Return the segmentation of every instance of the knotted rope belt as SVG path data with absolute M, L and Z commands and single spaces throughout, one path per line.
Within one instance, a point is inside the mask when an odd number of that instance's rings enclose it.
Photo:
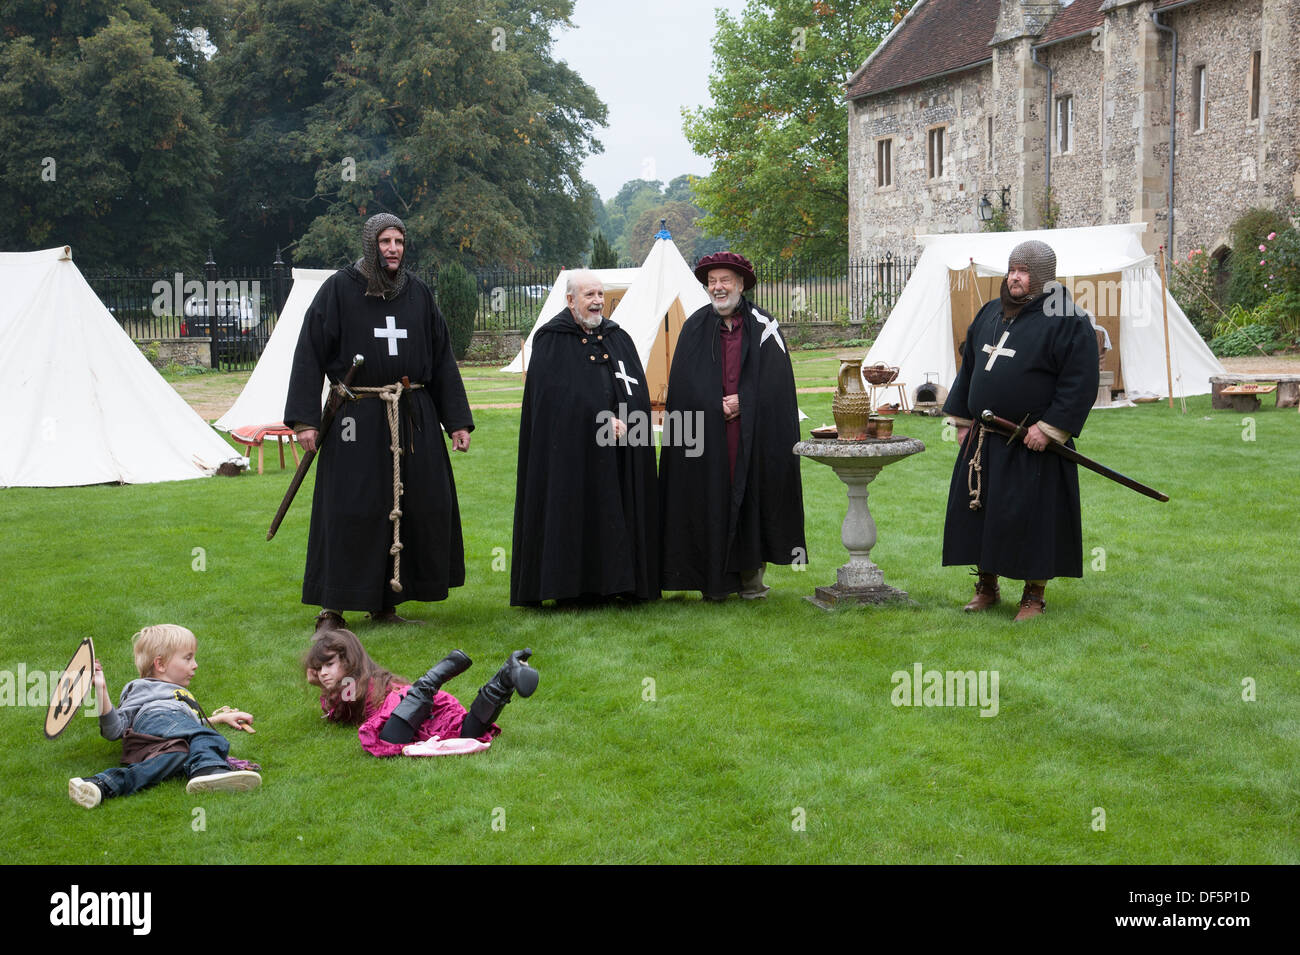
M 390 432 L 393 467 L 393 505 L 389 517 L 393 525 L 393 542 L 390 548 L 390 554 L 393 559 L 393 576 L 389 583 L 394 593 L 401 593 L 403 589 L 400 580 L 400 553 L 403 547 L 400 536 L 401 520 L 401 500 L 404 488 L 400 475 L 400 461 L 401 455 L 399 405 L 404 392 L 425 387 L 417 383 L 403 381 L 379 387 L 353 387 L 350 395 L 338 385 L 334 386 L 345 399 L 358 400 L 368 397 L 378 397 L 386 403 L 387 420 Z
M 981 423 L 976 422 L 971 426 L 979 431 L 975 447 L 968 465 L 968 489 L 970 497 L 969 508 L 974 511 L 982 508 L 981 494 L 982 490 L 983 450 L 986 429 Z

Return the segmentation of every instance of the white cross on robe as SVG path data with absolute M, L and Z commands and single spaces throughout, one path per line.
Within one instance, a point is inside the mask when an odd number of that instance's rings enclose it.
M 632 394 L 631 384 L 635 383 L 639 383 L 639 379 L 631 378 L 626 372 L 624 361 L 618 360 L 619 370 L 614 377 L 623 380 L 628 396 Z
M 388 353 L 391 357 L 398 355 L 397 339 L 404 339 L 408 337 L 408 332 L 404 329 L 396 329 L 395 324 L 395 316 L 389 315 L 385 317 L 387 327 L 374 329 L 374 337 L 387 339 Z
M 997 358 L 1004 355 L 1012 358 L 1016 354 L 1015 350 L 1003 347 L 1009 335 L 1009 330 L 1003 332 L 1001 339 L 996 346 L 985 344 L 982 350 L 991 356 L 990 357 L 984 369 L 987 371 L 991 370 Z
M 770 338 L 774 338 L 783 352 L 786 350 L 782 339 L 778 332 L 778 323 L 775 318 L 767 315 L 755 308 L 754 313 L 756 318 L 764 327 L 760 342 L 760 348 Z

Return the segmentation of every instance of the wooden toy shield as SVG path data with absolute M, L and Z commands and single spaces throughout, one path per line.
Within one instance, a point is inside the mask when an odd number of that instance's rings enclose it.
M 80 643 L 53 691 L 51 702 L 44 724 L 44 732 L 47 739 L 53 739 L 60 735 L 70 722 L 92 687 L 95 654 L 91 638 L 86 637 Z

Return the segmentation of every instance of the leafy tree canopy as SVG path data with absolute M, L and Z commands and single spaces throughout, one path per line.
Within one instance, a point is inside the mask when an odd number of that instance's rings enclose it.
M 695 184 L 695 201 L 708 212 L 699 225 L 707 232 L 727 237 L 739 251 L 758 261 L 845 259 L 847 252 L 847 131 L 843 83 L 874 49 L 895 22 L 894 0 L 750 0 L 738 20 L 719 10 L 714 45 L 715 64 L 709 87 L 715 105 L 683 111 L 685 132 L 696 153 L 713 159 L 713 173 Z

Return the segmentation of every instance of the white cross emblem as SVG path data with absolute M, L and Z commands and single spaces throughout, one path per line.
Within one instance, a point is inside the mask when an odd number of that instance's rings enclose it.
M 1012 349 L 1004 348 L 1005 343 L 1009 335 L 1009 331 L 1004 331 L 1000 340 L 996 346 L 985 344 L 982 350 L 991 356 L 990 357 L 984 369 L 987 371 L 991 370 L 997 358 L 1004 355 L 1012 358 L 1017 352 Z
M 632 395 L 632 390 L 630 386 L 633 383 L 639 383 L 638 379 L 631 378 L 626 372 L 625 366 L 623 361 L 619 359 L 618 363 L 619 367 L 619 371 L 614 377 L 623 380 L 628 395 Z
M 775 318 L 767 315 L 757 309 L 754 309 L 754 314 L 757 320 L 765 326 L 760 341 L 760 348 L 770 338 L 774 338 L 783 352 L 785 352 L 785 347 L 782 339 L 778 332 L 778 323 Z
M 374 337 L 387 339 L 388 349 L 388 354 L 395 357 L 398 353 L 397 339 L 404 339 L 408 337 L 408 332 L 404 329 L 396 329 L 395 324 L 395 316 L 389 315 L 385 317 L 387 329 L 379 328 L 374 329 Z

